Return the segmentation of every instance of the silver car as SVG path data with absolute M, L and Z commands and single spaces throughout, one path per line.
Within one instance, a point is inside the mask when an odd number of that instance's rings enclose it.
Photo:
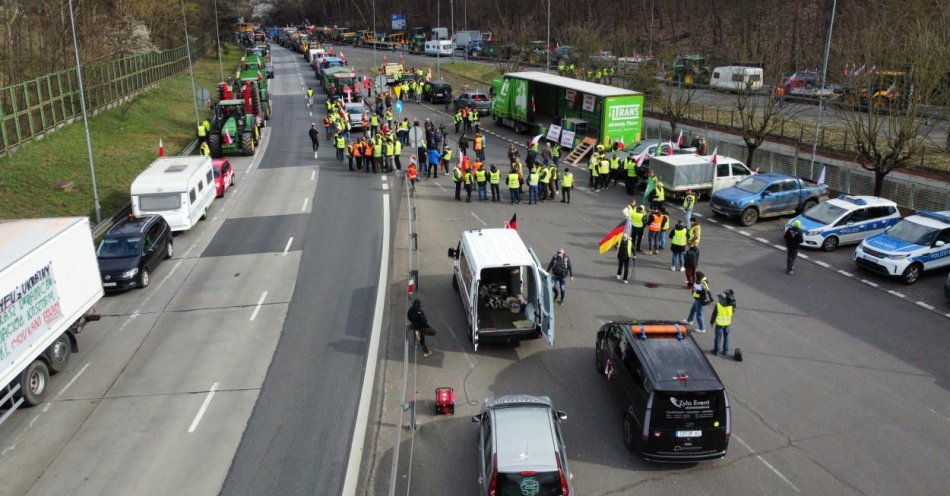
M 463 107 L 468 107 L 477 111 L 481 114 L 489 114 L 491 107 L 491 98 L 486 94 L 478 92 L 466 92 L 460 94 L 456 99 L 454 103 L 456 112 Z
M 560 422 L 567 419 L 567 415 L 554 409 L 548 397 L 517 394 L 485 400 L 482 414 L 473 416 L 472 421 L 479 424 L 478 442 L 478 495 L 483 496 L 507 495 L 568 496 L 574 494 L 571 482 L 573 477 L 568 468 L 565 447 L 560 429 Z

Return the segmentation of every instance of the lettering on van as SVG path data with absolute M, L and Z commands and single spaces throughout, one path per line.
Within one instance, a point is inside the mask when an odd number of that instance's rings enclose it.
M 610 113 L 609 114 L 610 118 L 614 120 L 625 119 L 639 119 L 640 115 L 640 105 L 633 104 L 635 105 L 624 105 L 614 106 L 609 109 Z
M 0 296 L 0 365 L 4 365 L 8 360 L 12 362 L 21 351 L 28 349 L 34 340 L 43 335 L 50 326 L 63 317 L 60 300 L 57 291 L 51 263 L 38 269 L 30 276 Z
M 708 400 L 679 400 L 675 397 L 670 397 L 671 403 L 678 408 L 683 409 L 689 410 L 700 409 L 707 409 L 711 407 L 711 401 L 707 399 Z

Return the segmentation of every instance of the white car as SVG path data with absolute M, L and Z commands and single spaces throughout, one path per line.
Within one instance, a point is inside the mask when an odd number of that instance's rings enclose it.
M 891 276 L 898 276 L 904 284 L 914 284 L 924 271 L 950 266 L 950 210 L 941 212 L 921 211 L 900 221 L 884 232 L 866 239 L 858 246 L 854 254 L 856 266 Z
M 896 203 L 890 200 L 872 196 L 839 196 L 817 205 L 788 222 L 786 229 L 796 220 L 801 222 L 804 240 L 803 247 L 810 248 L 819 248 L 825 251 L 832 251 L 841 244 L 858 243 L 868 237 L 881 232 L 900 221 L 900 215 Z
M 352 103 L 347 103 L 344 108 L 349 118 L 350 124 L 350 129 L 353 130 L 362 129 L 362 119 L 364 114 L 368 114 L 368 110 L 362 102 L 354 102 Z

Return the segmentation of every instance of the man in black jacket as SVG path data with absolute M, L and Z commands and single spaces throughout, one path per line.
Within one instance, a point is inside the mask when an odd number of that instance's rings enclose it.
M 572 283 L 574 279 L 571 262 L 569 258 L 565 253 L 565 251 L 562 247 L 552 258 L 546 270 L 552 275 L 554 300 L 563 305 L 566 294 L 566 278 L 569 277 Z M 557 300 L 560 292 L 560 301 Z
M 803 242 L 803 235 L 801 231 L 801 221 L 795 220 L 783 235 L 787 250 L 787 265 L 786 274 L 794 274 L 794 265 L 798 252 L 800 246 Z
M 425 336 L 430 336 L 435 335 L 435 331 L 429 326 L 426 316 L 422 309 L 422 302 L 417 298 L 413 303 L 412 307 L 408 310 L 407 317 L 411 324 L 418 342 L 423 351 L 423 356 L 428 357 L 432 355 L 432 351 L 427 346 L 425 340 Z
M 317 158 L 317 156 L 319 145 L 319 132 L 316 127 L 316 123 L 312 123 L 311 127 L 309 131 L 309 136 L 312 142 L 312 146 L 314 154 L 314 158 Z

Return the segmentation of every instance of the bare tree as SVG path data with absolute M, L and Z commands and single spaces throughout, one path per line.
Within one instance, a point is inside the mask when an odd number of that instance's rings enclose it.
M 686 120 L 691 105 L 696 95 L 696 85 L 687 85 L 679 83 L 671 83 L 666 85 L 660 85 L 656 86 L 657 90 L 656 99 L 656 108 L 663 114 L 670 125 L 671 134 L 675 135 L 678 129 L 680 123 Z

